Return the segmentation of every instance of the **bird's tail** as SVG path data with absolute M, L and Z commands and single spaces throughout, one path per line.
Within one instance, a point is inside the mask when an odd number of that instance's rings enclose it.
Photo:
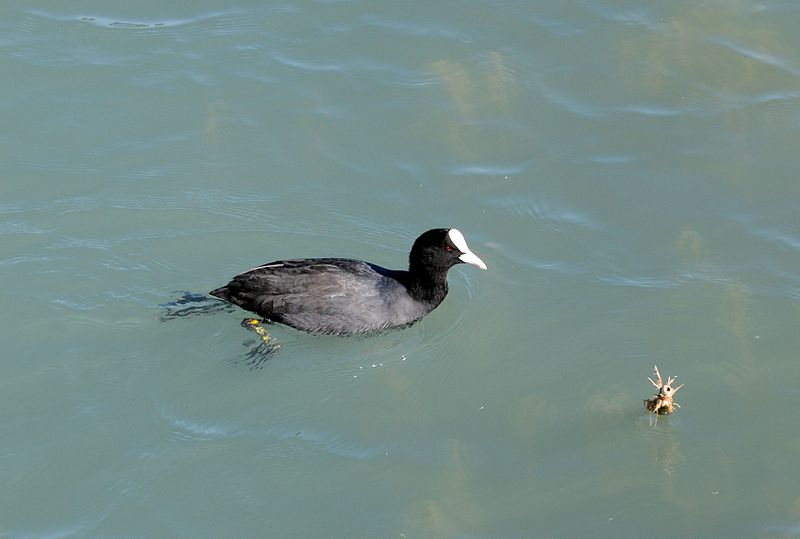
M 223 286 L 208 293 L 211 295 L 230 302 L 230 291 L 227 286 Z

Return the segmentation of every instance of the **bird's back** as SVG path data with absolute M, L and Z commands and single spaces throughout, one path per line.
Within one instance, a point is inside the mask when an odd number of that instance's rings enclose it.
M 214 290 L 211 294 L 236 304 L 267 319 L 313 333 L 330 334 L 361 333 L 405 325 L 418 320 L 433 308 L 412 299 L 404 284 L 408 272 L 390 270 L 361 261 L 335 258 L 306 259 L 277 261 L 262 265 L 234 277 L 227 286 Z

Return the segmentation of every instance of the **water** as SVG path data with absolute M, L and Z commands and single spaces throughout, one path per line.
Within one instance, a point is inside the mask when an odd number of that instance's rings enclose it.
M 800 128 L 800 5 L 787 1 L 641 2 L 186 2 L 6 2 L 0 6 L 0 163 L 0 338 L 5 346 L 0 372 L 0 537 L 800 537 L 796 420 L 800 303 L 800 192 L 796 162 Z M 254 371 L 243 362 L 253 335 L 240 328 L 243 311 L 161 322 L 159 304 L 219 286 L 238 271 L 281 257 L 341 255 L 401 268 L 417 233 L 438 226 L 457 226 L 490 270 L 458 266 L 450 275 L 451 293 L 439 310 L 409 329 L 367 338 L 314 337 L 275 327 L 281 354 Z M 651 429 L 642 405 L 653 364 L 687 384 L 675 398 L 684 407 Z

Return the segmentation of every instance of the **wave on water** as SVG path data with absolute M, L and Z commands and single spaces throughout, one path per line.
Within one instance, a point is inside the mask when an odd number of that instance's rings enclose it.
M 779 69 L 795 77 L 800 76 L 800 68 L 788 59 L 769 52 L 754 49 L 727 37 L 717 36 L 707 36 L 706 41 L 719 45 L 751 60 L 759 62 L 771 67 Z
M 9 234 L 7 235 L 24 234 L 31 234 L 35 235 L 52 233 L 52 229 L 43 227 L 40 225 L 35 225 L 30 223 L 17 221 L 6 221 L 4 222 L 0 222 L 0 235 Z
M 568 95 L 567 91 L 562 89 L 556 90 L 541 85 L 541 95 L 554 105 L 578 116 L 589 118 L 603 118 L 618 114 L 627 114 L 654 117 L 673 117 L 688 114 L 697 114 L 702 113 L 687 103 L 677 106 L 669 106 L 661 104 L 639 103 L 633 103 L 616 105 L 593 103 Z
M 166 18 L 161 20 L 122 18 L 97 14 L 87 14 L 77 15 L 73 13 L 68 13 L 31 9 L 26 12 L 29 16 L 57 22 L 76 22 L 85 23 L 104 28 L 133 30 L 139 29 L 179 28 L 194 25 L 201 25 L 210 21 L 215 22 L 214 26 L 220 28 L 227 25 L 219 23 L 226 21 L 230 22 L 236 17 L 247 18 L 248 13 L 243 10 L 231 10 L 206 12 L 187 17 Z M 241 30 L 241 25 L 233 25 L 232 30 Z
M 244 423 L 224 422 L 191 418 L 167 411 L 162 404 L 160 412 L 161 418 L 170 426 L 174 439 L 179 442 L 197 442 L 243 438 L 255 439 L 265 444 L 265 450 L 272 453 L 302 454 L 321 453 L 357 460 L 368 459 L 384 453 L 379 449 L 370 447 L 366 444 L 350 440 L 345 435 L 326 432 L 304 426 L 300 423 L 289 423 L 281 421 L 269 426 L 255 426 L 256 421 L 251 420 Z
M 587 212 L 583 210 L 571 207 L 551 197 L 538 194 L 533 194 L 527 197 L 512 196 L 502 197 L 495 197 L 491 199 L 491 204 L 515 216 L 525 218 L 541 224 L 554 231 L 563 232 L 571 228 L 578 227 L 591 230 L 605 230 L 606 226 Z
M 430 21 L 420 20 L 409 21 L 392 18 L 379 17 L 375 15 L 365 15 L 361 19 L 366 25 L 398 33 L 405 36 L 429 37 L 442 38 L 467 43 L 472 43 L 475 39 L 473 36 L 463 31 L 459 31 L 442 23 L 436 24 Z
M 529 169 L 533 161 L 522 162 L 524 163 L 512 164 L 502 164 L 476 163 L 451 166 L 448 173 L 458 176 L 469 176 L 473 175 L 490 176 L 496 177 L 501 176 L 506 176 L 517 175 L 522 173 Z
M 598 282 L 614 286 L 625 286 L 641 288 L 660 289 L 669 289 L 678 287 L 682 284 L 678 280 L 641 276 L 609 275 L 597 275 L 594 279 Z
M 800 251 L 800 235 L 796 235 L 790 232 L 773 227 L 748 223 L 746 227 L 749 233 L 758 238 L 766 241 L 782 249 L 786 249 Z

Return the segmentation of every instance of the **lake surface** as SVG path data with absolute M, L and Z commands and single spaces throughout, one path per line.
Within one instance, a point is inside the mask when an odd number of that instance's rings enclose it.
M 453 1 L 161 2 L 5 0 L 0 7 L 0 303 L 0 538 L 169 537 L 582 537 L 800 537 L 800 479 L 797 407 L 800 400 L 800 168 L 800 4 L 793 1 Z M 254 335 L 241 327 L 242 310 L 162 321 L 163 304 L 224 285 L 233 274 L 273 259 L 344 255 L 402 269 L 415 236 L 433 227 L 458 227 L 489 271 L 461 265 L 450 272 L 450 295 L 434 313 L 408 329 L 362 338 L 313 337 L 284 327 L 269 328 L 281 351 L 256 369 L 247 364 Z M 687 385 L 675 396 L 682 408 L 652 428 L 644 408 L 654 364 Z

